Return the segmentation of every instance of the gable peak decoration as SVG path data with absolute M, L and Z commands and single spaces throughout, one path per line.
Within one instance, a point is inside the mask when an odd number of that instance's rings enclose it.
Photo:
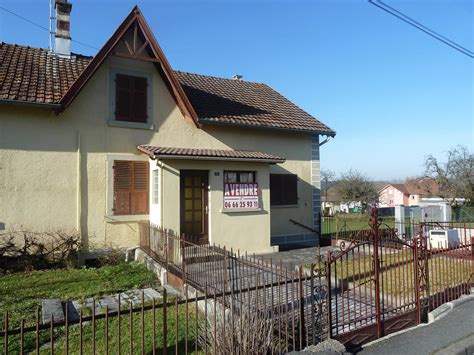
M 60 102 L 61 107 L 56 112 L 58 114 L 65 110 L 73 101 L 107 57 L 110 55 L 132 59 L 153 62 L 158 71 L 186 120 L 201 128 L 197 115 L 162 50 L 147 23 L 138 6 L 136 5 L 89 64 L 71 86 L 61 99 Z

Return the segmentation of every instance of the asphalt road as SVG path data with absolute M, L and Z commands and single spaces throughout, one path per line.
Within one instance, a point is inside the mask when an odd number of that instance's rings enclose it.
M 457 354 L 470 355 L 474 354 L 474 299 L 452 309 L 447 315 L 431 324 L 413 329 L 405 333 L 394 336 L 365 348 L 357 354 L 412 355 L 437 354 Z

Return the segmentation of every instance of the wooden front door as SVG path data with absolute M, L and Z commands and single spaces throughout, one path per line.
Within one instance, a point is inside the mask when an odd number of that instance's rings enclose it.
M 185 234 L 185 238 L 198 244 L 204 244 L 208 243 L 208 171 L 194 170 L 181 170 L 180 175 L 180 185 L 181 233 Z

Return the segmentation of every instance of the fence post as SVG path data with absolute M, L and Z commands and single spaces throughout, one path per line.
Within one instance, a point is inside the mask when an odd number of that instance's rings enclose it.
M 224 276 L 223 274 L 224 288 L 223 293 L 227 292 L 227 270 L 228 264 L 226 248 L 225 245 L 223 249 L 224 251 L 224 256 L 223 260 L 224 264 L 223 270 Z
M 412 241 L 414 248 L 414 261 L 415 283 L 415 294 L 417 309 L 417 320 L 419 324 L 421 321 L 421 312 L 420 291 L 420 282 L 419 275 L 418 246 L 419 238 L 417 235 Z
M 332 302 L 331 295 L 331 272 L 332 252 L 328 250 L 328 257 L 326 262 L 327 274 L 327 290 L 326 297 L 327 301 L 328 317 L 328 338 L 332 338 L 333 337 L 332 330 L 332 307 L 331 300 Z
M 148 246 L 147 246 L 149 251 L 152 252 L 151 239 L 152 229 L 154 234 L 154 231 L 152 228 L 152 226 L 151 222 L 149 222 L 148 235 Z
M 183 282 L 185 284 L 187 283 L 186 272 L 186 264 L 185 249 L 184 238 L 185 240 L 184 234 L 182 234 L 180 240 L 181 254 L 182 264 Z
M 471 275 L 474 275 L 474 238 L 472 235 L 471 238 Z
M 300 302 L 299 306 L 300 310 L 299 309 L 300 314 L 299 321 L 299 328 L 300 332 L 299 337 L 299 343 L 300 347 L 299 350 L 303 350 L 303 345 L 306 341 L 305 336 L 305 327 L 307 326 L 304 317 L 304 304 L 305 300 L 303 288 L 303 268 L 301 264 L 299 267 L 299 280 Z
M 379 260 L 379 253 L 378 249 L 379 245 L 379 237 L 378 210 L 375 208 L 373 208 L 371 214 L 372 231 L 373 235 L 374 261 L 374 266 L 375 288 L 375 296 L 376 318 L 376 324 L 377 336 L 379 339 L 382 335 L 381 313 L 380 300 L 380 289 Z

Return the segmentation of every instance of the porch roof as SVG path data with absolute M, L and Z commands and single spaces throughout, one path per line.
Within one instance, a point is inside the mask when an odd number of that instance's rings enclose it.
M 216 160 L 239 161 L 275 163 L 282 163 L 287 159 L 277 156 L 262 152 L 241 150 L 207 149 L 188 148 L 168 147 L 161 147 L 150 145 L 140 145 L 136 148 L 154 159 L 179 159 L 202 160 Z

